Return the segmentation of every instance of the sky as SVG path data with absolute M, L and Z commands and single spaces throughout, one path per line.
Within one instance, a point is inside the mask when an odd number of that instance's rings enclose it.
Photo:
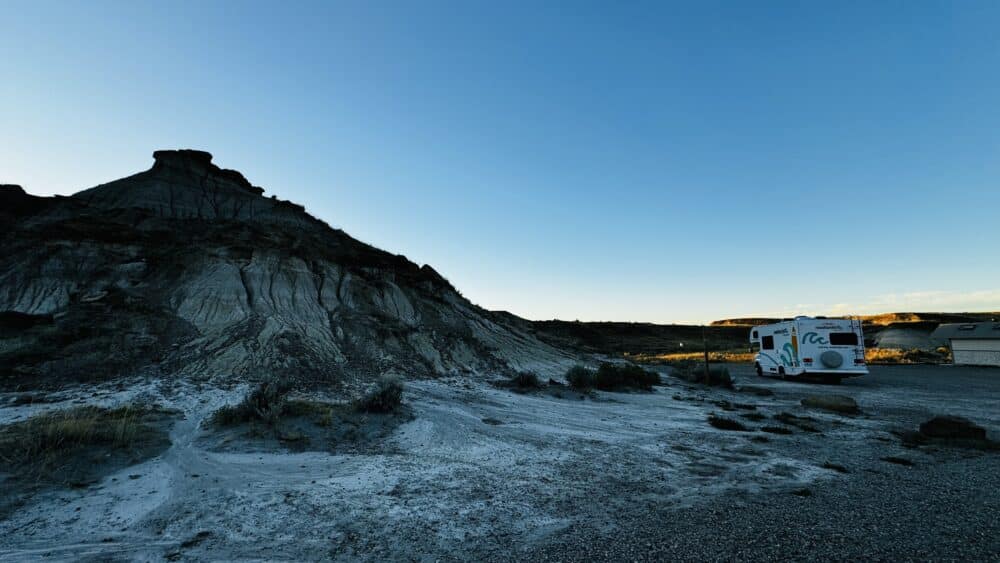
M 68 194 L 149 168 L 154 149 L 193 148 L 212 152 L 218 165 L 236 169 L 269 193 L 304 204 L 311 213 L 361 240 L 435 268 L 476 304 L 536 319 L 701 322 L 737 316 L 1000 309 L 1000 2 L 848 2 L 375 1 L 357 2 L 22 2 L 7 0 L 0 21 L 0 183 L 17 183 L 33 194 Z

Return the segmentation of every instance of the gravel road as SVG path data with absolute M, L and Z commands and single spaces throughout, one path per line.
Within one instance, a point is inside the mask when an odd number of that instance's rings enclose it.
M 848 472 L 798 490 L 753 492 L 737 491 L 692 507 L 649 511 L 621 511 L 608 515 L 617 525 L 608 533 L 587 524 L 569 528 L 523 557 L 540 561 L 608 560 L 737 561 L 807 560 L 872 561 L 1000 561 L 1000 456 L 994 453 L 936 448 L 905 449 L 877 434 L 866 436 L 829 436 L 828 444 L 803 444 L 805 456 L 842 465 Z M 993 440 L 1000 438 L 1000 369 L 943 366 L 877 366 L 869 377 L 850 380 L 837 387 L 767 379 L 753 382 L 781 394 L 833 392 L 854 397 L 870 417 L 887 427 L 912 428 L 935 413 L 961 414 L 987 427 Z M 732 368 L 750 383 L 749 370 L 740 365 Z M 890 456 L 913 462 L 912 467 L 883 460 Z

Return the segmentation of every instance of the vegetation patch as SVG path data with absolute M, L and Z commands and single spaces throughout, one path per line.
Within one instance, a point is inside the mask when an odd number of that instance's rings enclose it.
M 239 403 L 219 409 L 210 417 L 210 425 L 214 431 L 204 439 L 217 441 L 213 449 L 244 451 L 248 449 L 265 451 L 287 449 L 295 451 L 315 450 L 322 451 L 356 451 L 376 448 L 399 425 L 412 418 L 402 401 L 403 385 L 397 379 L 381 379 L 368 393 L 353 402 L 336 403 L 291 396 L 291 385 L 282 381 L 263 382 L 255 388 Z
M 745 413 L 741 413 L 739 416 L 748 420 L 755 421 L 759 422 L 765 420 L 766 416 L 764 414 L 756 412 L 749 412 Z
M 229 426 L 252 422 L 259 422 L 270 425 L 274 424 L 285 414 L 287 405 L 287 396 L 292 388 L 291 383 L 286 380 L 275 380 L 261 383 L 244 398 L 239 404 L 222 407 L 211 416 L 211 423 L 222 426 Z
M 729 388 L 733 388 L 733 381 L 729 371 L 725 366 L 715 365 L 709 365 L 707 376 L 704 363 L 693 361 L 684 361 L 672 365 L 671 375 L 678 378 L 691 383 L 706 384 L 710 386 Z
M 393 378 L 384 378 L 378 382 L 374 389 L 370 391 L 355 403 L 355 407 L 359 412 L 384 414 L 397 412 L 400 408 L 402 404 L 403 385 L 401 381 Z
M 784 427 L 770 426 L 763 426 L 760 430 L 763 432 L 782 435 L 789 435 L 793 433 L 790 429 Z
M 941 348 L 935 351 L 915 349 L 906 350 L 887 348 L 866 348 L 865 352 L 866 362 L 870 364 L 892 365 L 909 364 L 939 364 L 950 361 L 950 351 L 946 348 Z
M 642 368 L 633 364 L 622 364 L 602 363 L 597 370 L 591 370 L 583 366 L 574 366 L 566 373 L 566 379 L 573 388 L 580 390 L 585 390 L 593 388 L 605 391 L 617 391 L 633 389 L 650 391 L 654 385 L 659 385 L 661 381 L 659 374 Z
M 748 428 L 738 421 L 733 419 L 722 417 L 713 414 L 708 416 L 708 421 L 710 425 L 721 430 L 736 431 L 748 431 Z
M 169 447 L 168 428 L 176 412 L 153 407 L 130 406 L 111 409 L 88 406 L 43 413 L 24 420 L 0 427 L 0 472 L 10 475 L 0 494 L 0 517 L 17 504 L 18 500 L 40 488 L 50 486 L 86 486 L 109 474 L 157 455 Z

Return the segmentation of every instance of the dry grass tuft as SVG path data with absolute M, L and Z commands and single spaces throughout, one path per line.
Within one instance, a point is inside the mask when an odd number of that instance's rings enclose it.
M 84 450 L 95 447 L 128 450 L 140 442 L 147 441 L 160 436 L 161 432 L 146 423 L 146 417 L 153 412 L 145 408 L 131 406 L 109 409 L 92 406 L 76 408 L 41 414 L 23 421 L 4 426 L 0 432 L 0 463 L 16 472 L 28 468 L 42 476 L 57 470 Z

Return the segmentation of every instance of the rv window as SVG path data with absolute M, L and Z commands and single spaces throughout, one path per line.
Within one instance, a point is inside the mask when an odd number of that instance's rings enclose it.
M 762 338 L 762 349 L 767 350 L 774 350 L 774 337 L 769 335 Z
M 852 332 L 847 332 L 843 333 L 830 333 L 829 340 L 831 345 L 850 345 L 854 346 L 858 345 L 858 338 L 856 333 Z
M 752 337 L 753 339 L 757 339 L 758 337 L 758 331 L 754 330 L 753 332 L 752 330 Z

